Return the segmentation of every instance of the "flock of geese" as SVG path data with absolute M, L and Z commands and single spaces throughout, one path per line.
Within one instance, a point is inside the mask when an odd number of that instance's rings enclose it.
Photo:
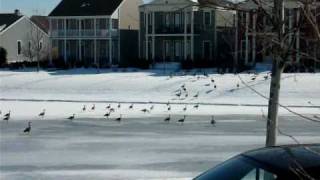
M 116 112 L 116 109 L 109 104 L 106 108 L 107 112 L 102 116 L 110 120 L 111 114 Z M 9 112 L 5 114 L 4 113 L 3 120 L 8 124 L 11 117 L 11 110 L 9 110 Z M 151 113 L 151 111 L 155 109 L 155 105 L 151 105 L 151 107 L 142 109 L 140 111 L 144 113 Z M 27 127 L 23 130 L 23 133 L 28 134 L 32 133 L 31 132 L 31 126 L 32 122 L 28 122 L 28 123 Z M 163 119 L 164 123 L 169 123 L 173 121 L 174 120 L 171 115 L 170 113 L 168 116 Z M 188 115 L 184 115 L 183 118 L 177 120 L 176 122 L 182 125 L 185 123 L 187 116 Z M 38 114 L 39 118 L 44 119 L 46 115 L 46 109 L 42 109 L 44 110 Z M 119 117 L 115 118 L 114 121 L 121 123 L 123 120 L 123 115 L 121 114 L 120 113 Z M 73 114 L 65 119 L 72 121 L 76 119 L 76 114 Z M 210 124 L 214 126 L 216 125 L 216 121 L 214 116 L 211 116 Z M 171 105 L 169 101 L 166 105 L 168 111 L 171 111 Z M 96 106 L 94 103 L 91 108 L 90 107 L 91 111 L 95 111 L 96 110 Z M 83 104 L 82 111 L 83 112 L 87 111 L 87 106 Z M 134 110 L 134 104 L 132 104 L 127 108 L 130 110 Z M 121 104 L 119 102 L 116 108 L 120 109 L 121 108 Z M 194 104 L 194 108 L 198 109 L 200 104 L 196 104 L 195 106 Z M 187 111 L 187 104 L 183 109 L 183 111 Z M 1 110 L 0 113 L 1 115 Z
M 184 95 L 185 99 L 189 97 L 189 94 L 187 89 L 186 84 L 182 84 L 179 89 L 175 91 L 175 96 L 179 98 L 180 98 Z M 102 116 L 106 118 L 110 119 L 111 115 L 116 112 L 116 108 L 119 110 L 122 106 L 120 102 L 116 107 L 112 107 L 110 103 L 106 108 L 107 112 Z M 144 113 L 150 113 L 155 109 L 155 105 L 154 104 L 150 106 L 152 107 L 141 109 L 140 111 Z M 88 110 L 95 111 L 96 109 L 96 105 L 94 104 L 89 108 L 88 109 L 86 105 L 83 105 L 82 109 L 82 113 Z M 3 120 L 8 123 L 10 119 L 11 115 L 11 111 L 9 109 L 9 112 L 5 114 L 4 113 Z M 31 121 L 30 123 L 29 121 L 27 126 L 23 131 L 23 133 L 31 134 Z M 177 120 L 176 122 L 182 125 L 185 123 L 187 117 L 188 116 L 184 115 L 183 118 Z M 165 123 L 169 123 L 173 121 L 173 119 L 171 115 L 170 114 L 163 120 Z M 209 122 L 212 126 L 216 126 L 216 121 L 214 116 L 211 116 L 211 118 Z M 46 109 L 42 109 L 44 110 L 38 114 L 39 117 L 43 119 L 46 115 Z M 121 113 L 118 117 L 114 119 L 115 121 L 120 123 L 123 119 L 123 115 Z M 169 113 L 173 109 L 169 101 L 167 104 L 166 102 L 166 108 Z M 72 121 L 76 119 L 76 114 L 73 114 L 65 119 Z M 210 80 L 213 85 L 214 89 L 217 89 L 218 87 L 216 83 L 215 79 L 211 78 Z M 253 81 L 257 80 L 258 74 L 254 74 L 251 78 L 252 82 Z M 188 106 L 186 104 L 182 109 L 184 113 L 188 110 Z M 201 93 L 197 92 L 193 97 L 195 99 L 199 97 Z M 200 105 L 201 104 L 196 104 L 192 107 L 195 109 L 199 109 Z M 133 110 L 134 108 L 134 104 L 131 104 L 128 108 L 129 110 Z M 268 75 L 264 76 L 264 80 L 268 80 L 270 74 L 266 74 Z M 203 74 L 205 78 L 209 78 L 208 74 L 205 73 Z M 240 88 L 240 83 L 236 83 L 236 88 Z M 198 76 L 197 76 L 197 80 L 198 80 L 202 77 Z M 204 86 L 211 86 L 211 84 L 207 84 Z M 2 114 L 1 110 L 0 112 L 0 116 Z

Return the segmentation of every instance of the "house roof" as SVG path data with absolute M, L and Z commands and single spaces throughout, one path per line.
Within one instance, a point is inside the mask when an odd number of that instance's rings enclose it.
M 49 22 L 47 17 L 45 16 L 33 16 L 29 19 L 34 23 L 41 29 L 45 32 L 48 33 L 49 27 Z
M 58 5 L 49 15 L 50 16 L 91 16 L 108 15 L 112 15 L 115 10 L 119 7 L 123 0 L 62 0 Z
M 24 16 L 21 15 L 18 15 L 13 13 L 9 14 L 1 14 L 0 12 L 0 32 L 4 31 L 6 29 L 11 25 L 17 21 Z

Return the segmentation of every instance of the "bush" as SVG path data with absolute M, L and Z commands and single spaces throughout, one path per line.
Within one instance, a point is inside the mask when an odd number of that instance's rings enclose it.
M 68 69 L 69 67 L 69 65 L 65 62 L 63 58 L 60 57 L 60 58 L 53 59 L 52 62 L 52 63 L 55 68 L 62 69 Z
M 5 49 L 2 47 L 0 47 L 0 67 L 3 67 L 7 62 L 7 53 L 6 49 Z
M 120 68 L 130 68 L 128 67 L 143 69 L 149 69 L 151 65 L 151 61 L 149 61 L 145 59 L 141 59 L 137 58 L 138 59 L 133 59 L 126 62 L 121 62 L 119 65 Z
M 31 62 L 29 61 L 22 61 L 24 62 L 19 62 L 11 63 L 7 65 L 9 69 L 13 70 L 25 68 L 34 68 L 38 66 L 38 62 L 36 61 Z M 43 60 L 39 62 L 40 64 L 40 68 L 48 68 L 49 66 L 49 60 Z
M 189 59 L 189 60 L 182 61 L 181 64 L 181 68 L 184 69 L 202 68 L 212 68 L 216 66 L 215 62 L 213 60 L 203 59 L 198 59 L 193 61 Z

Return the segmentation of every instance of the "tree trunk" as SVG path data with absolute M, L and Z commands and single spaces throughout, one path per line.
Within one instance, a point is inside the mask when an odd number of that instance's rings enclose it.
M 278 57 L 279 58 L 273 60 L 272 75 L 271 83 L 269 100 L 268 113 L 267 129 L 266 144 L 267 147 L 276 145 L 277 138 L 278 124 L 278 117 L 279 99 L 280 89 L 281 75 L 283 71 L 284 67 L 282 62 L 280 58 Z
M 280 89 L 281 75 L 283 71 L 285 63 L 281 56 L 283 52 L 282 52 L 284 45 L 283 46 L 284 24 L 284 11 L 283 0 L 274 0 L 274 18 L 275 22 L 274 26 L 277 34 L 277 39 L 280 44 L 273 46 L 273 57 L 272 76 L 271 81 L 269 101 L 268 110 L 267 133 L 266 138 L 266 145 L 267 147 L 271 146 L 275 146 L 277 141 L 278 127 L 278 117 L 279 99 Z

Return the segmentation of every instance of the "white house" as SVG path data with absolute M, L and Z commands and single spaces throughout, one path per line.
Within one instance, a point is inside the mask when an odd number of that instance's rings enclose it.
M 120 45 L 121 41 L 121 30 L 131 30 L 138 31 L 139 25 L 139 18 L 138 7 L 142 2 L 142 0 L 62 0 L 54 10 L 49 14 L 50 30 L 49 32 L 51 41 L 51 61 L 61 60 L 73 64 L 79 62 L 89 65 L 109 66 L 110 65 L 118 64 L 121 58 L 121 49 Z M 137 40 L 136 42 L 136 48 L 138 45 Z
M 48 47 L 49 37 L 47 33 L 41 28 L 32 21 L 26 16 L 23 15 L 17 10 L 14 11 L 16 12 L 9 14 L 0 13 L 0 46 L 7 50 L 7 61 L 8 63 L 28 61 L 37 61 L 38 57 L 41 60 L 48 57 Z

